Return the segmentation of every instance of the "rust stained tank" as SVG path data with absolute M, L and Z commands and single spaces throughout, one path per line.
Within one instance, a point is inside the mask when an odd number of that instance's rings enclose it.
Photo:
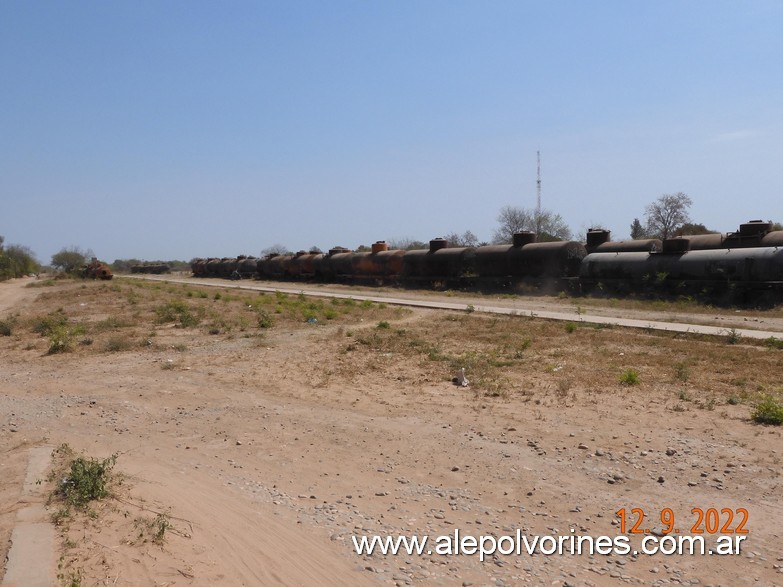
M 206 265 L 206 276 L 211 277 L 215 277 L 219 276 L 219 270 L 218 270 L 221 259 L 217 258 L 208 258 Z
M 334 279 L 348 279 L 352 278 L 354 273 L 353 266 L 353 257 L 355 253 L 351 252 L 347 252 L 343 249 L 335 249 L 330 250 L 329 259 L 329 268 Z
M 131 273 L 148 274 L 158 274 L 169 273 L 171 269 L 168 264 L 160 262 L 146 262 L 130 266 Z
M 313 266 L 315 277 L 325 281 L 329 281 L 336 278 L 336 274 L 332 264 L 332 259 L 337 255 L 349 254 L 352 250 L 342 247 L 334 247 L 328 251 L 328 254 L 320 255 L 313 259 Z
M 512 240 L 512 244 L 490 245 L 482 246 L 477 248 L 475 254 L 475 268 L 480 277 L 497 278 L 510 277 L 513 273 L 514 269 L 511 255 L 514 250 L 519 249 L 535 242 L 537 236 L 532 232 L 526 231 L 513 234 Z
M 371 252 L 359 253 L 354 253 L 352 260 L 355 277 L 382 278 L 389 278 L 398 277 L 402 272 L 402 259 L 406 252 L 403 250 L 389 250 L 386 241 L 378 241 L 371 246 Z
M 203 277 L 205 274 L 206 260 L 202 258 L 194 258 L 190 264 L 191 271 L 195 277 Z
M 110 267 L 93 256 L 90 263 L 86 264 L 82 269 L 82 276 L 86 278 L 106 280 L 110 280 L 114 277 Z
M 767 246 L 778 246 L 783 240 L 780 235 L 776 235 L 773 230 L 773 223 L 768 221 L 756 220 L 752 220 L 748 222 L 741 224 L 738 231 L 726 235 L 725 244 L 726 248 L 737 248 Z
M 292 255 L 284 255 L 274 254 L 267 257 L 262 264 L 262 273 L 264 277 L 271 278 L 285 278 L 288 274 L 288 267 L 293 257 Z
M 581 243 L 573 241 L 554 242 L 533 243 L 519 249 L 515 249 L 511 255 L 513 268 L 512 275 L 521 277 L 526 276 L 537 278 L 557 278 L 574 277 L 578 275 L 580 263 L 587 254 L 585 247 Z
M 241 259 L 238 264 L 237 270 L 242 278 L 252 278 L 256 274 L 257 268 L 257 259 L 252 256 L 248 256 Z
M 476 250 L 476 258 L 475 265 L 477 273 L 482 277 L 495 278 L 549 278 L 572 277 L 578 275 L 580 261 L 588 254 L 583 244 L 572 241 L 534 242 L 536 236 L 531 233 L 519 233 L 515 236 L 513 245 L 499 245 L 480 247 Z
M 320 257 L 325 256 L 321 253 L 312 251 L 311 252 L 299 251 L 290 262 L 288 267 L 289 273 L 291 276 L 308 279 L 314 277 L 316 272 L 316 263 Z
M 448 248 L 446 239 L 438 238 L 430 241 L 430 249 L 407 251 L 403 256 L 403 269 L 402 274 L 405 279 L 418 280 L 426 279 L 435 280 L 443 279 L 450 280 L 463 278 L 474 274 L 475 270 L 474 264 L 475 260 L 476 248 L 468 247 Z
M 706 250 L 726 248 L 725 242 L 726 238 L 725 235 L 718 233 L 713 234 L 691 235 L 675 237 L 667 240 L 686 239 L 689 241 L 688 250 Z M 670 245 L 668 246 L 672 247 L 675 245 Z
M 316 267 L 320 260 L 326 256 L 326 255 L 318 251 L 311 251 L 301 259 L 302 268 L 300 273 L 307 278 L 314 278 L 316 275 Z
M 287 268 L 287 272 L 289 276 L 294 277 L 300 276 L 301 272 L 301 268 L 302 264 L 300 260 L 303 257 L 307 255 L 306 251 L 301 250 L 296 252 L 288 264 Z
M 660 251 L 662 247 L 662 241 L 659 239 L 636 239 L 620 241 L 611 241 L 611 231 L 603 229 L 590 229 L 586 236 L 586 249 L 588 253 L 595 252 L 653 252 Z
M 224 278 L 229 278 L 236 269 L 238 265 L 238 258 L 222 258 L 217 265 L 218 276 Z

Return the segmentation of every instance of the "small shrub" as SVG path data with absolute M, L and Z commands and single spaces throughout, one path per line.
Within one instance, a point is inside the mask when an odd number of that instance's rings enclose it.
M 50 336 L 52 332 L 67 325 L 68 319 L 63 310 L 61 309 L 46 315 L 46 316 L 33 318 L 32 327 L 33 332 L 37 333 L 43 336 Z
M 126 320 L 114 316 L 110 316 L 104 320 L 97 322 L 94 327 L 96 331 L 101 331 L 112 330 L 131 326 L 131 323 Z
M 567 322 L 565 326 L 566 332 L 570 334 L 577 330 L 577 324 L 573 322 Z
M 783 339 L 779 339 L 773 336 L 765 340 L 766 346 L 773 349 L 783 350 Z
M 675 378 L 683 382 L 687 382 L 689 378 L 690 374 L 689 367 L 686 362 L 679 362 L 675 364 Z
M 741 338 L 741 334 L 735 329 L 733 328 L 728 331 L 727 338 L 727 343 L 733 345 L 738 343 Z
M 636 370 L 632 369 L 628 369 L 620 376 L 619 380 L 621 384 L 631 386 L 636 385 L 640 383 L 639 374 Z
M 172 300 L 161 306 L 156 309 L 159 323 L 177 322 L 183 327 L 194 327 L 200 322 L 200 318 L 194 314 L 185 302 L 181 300 Z
M 389 322 L 384 320 L 385 321 L 380 321 L 377 326 L 378 329 L 388 329 L 391 327 L 390 326 Z
M 730 405 L 738 405 L 742 400 L 738 397 L 733 395 L 728 398 L 726 403 Z
M 0 320 L 0 336 L 11 336 L 14 324 L 12 319 L 7 319 L 3 320 Z
M 167 515 L 159 512 L 153 522 L 153 527 L 154 531 L 153 536 L 153 541 L 157 544 L 162 544 L 165 539 L 165 532 L 172 526 Z
M 106 343 L 105 348 L 106 352 L 118 352 L 127 350 L 132 347 L 132 343 L 130 339 L 126 337 L 114 336 L 116 337 L 110 337 Z
M 335 319 L 338 315 L 337 311 L 331 308 L 329 308 L 324 311 L 324 316 L 327 320 L 331 320 Z
M 77 457 L 71 461 L 68 475 L 61 481 L 56 493 L 64 498 L 67 504 L 77 507 L 84 507 L 91 501 L 103 498 L 109 495 L 108 486 L 110 482 L 112 469 L 116 462 L 117 454 L 107 459 L 101 460 L 81 457 Z
M 214 295 L 214 300 L 220 300 L 222 296 L 220 292 L 216 292 Z
M 264 329 L 273 327 L 274 321 L 272 315 L 265 310 L 259 310 L 258 315 L 258 327 Z
M 778 399 L 770 395 L 766 395 L 760 402 L 756 404 L 755 408 L 752 414 L 752 419 L 756 422 L 761 424 L 778 425 L 783 425 L 783 403 Z
M 48 354 L 54 354 L 72 351 L 73 342 L 71 333 L 64 324 L 56 327 L 49 333 L 49 345 Z

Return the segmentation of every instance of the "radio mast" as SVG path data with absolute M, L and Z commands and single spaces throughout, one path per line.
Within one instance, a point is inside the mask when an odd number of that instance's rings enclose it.
M 539 235 L 541 228 L 541 166 L 540 149 L 537 153 L 537 180 L 536 184 L 537 190 L 536 223 L 536 234 Z

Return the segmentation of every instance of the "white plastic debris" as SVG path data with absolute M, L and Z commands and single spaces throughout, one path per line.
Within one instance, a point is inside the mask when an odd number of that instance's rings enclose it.
M 455 383 L 463 387 L 467 387 L 469 384 L 469 382 L 465 375 L 465 369 L 461 368 L 456 374 L 454 380 Z

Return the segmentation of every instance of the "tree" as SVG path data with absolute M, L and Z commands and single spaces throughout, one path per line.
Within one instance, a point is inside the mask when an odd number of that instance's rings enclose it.
M 51 264 L 54 268 L 67 273 L 73 273 L 82 267 L 86 263 L 87 259 L 94 256 L 91 250 L 84 251 L 75 246 L 62 249 L 51 257 Z
M 479 239 L 469 230 L 467 230 L 461 234 L 455 232 L 444 235 L 444 239 L 448 241 L 448 247 L 477 247 L 479 244 Z
M 638 218 L 634 218 L 634 220 L 631 225 L 630 235 L 632 240 L 644 239 L 649 238 L 647 231 L 643 226 Z
M 260 252 L 261 257 L 265 257 L 269 255 L 280 255 L 291 254 L 287 247 L 281 244 L 277 243 L 271 246 L 264 249 Z
M 392 239 L 388 240 L 389 249 L 394 250 L 419 250 L 428 248 L 428 243 L 407 237 Z
M 719 232 L 707 228 L 704 224 L 696 223 L 686 222 L 675 231 L 675 236 L 701 235 L 708 234 L 713 234 Z
M 675 194 L 665 194 L 646 207 L 645 212 L 647 223 L 647 230 L 649 237 L 667 239 L 674 235 L 677 229 L 690 221 L 688 210 L 692 204 L 691 198 L 682 191 Z
M 499 227 L 494 234 L 494 243 L 499 244 L 512 243 L 514 233 L 525 231 L 531 231 L 536 233 L 539 241 L 543 242 L 548 241 L 569 240 L 573 234 L 561 216 L 548 210 L 532 210 L 521 207 L 505 206 L 501 210 L 498 216 Z
M 0 236 L 0 280 L 24 276 L 32 273 L 36 273 L 40 270 L 40 266 L 32 250 L 25 246 L 12 244 L 3 248 L 4 237 Z

